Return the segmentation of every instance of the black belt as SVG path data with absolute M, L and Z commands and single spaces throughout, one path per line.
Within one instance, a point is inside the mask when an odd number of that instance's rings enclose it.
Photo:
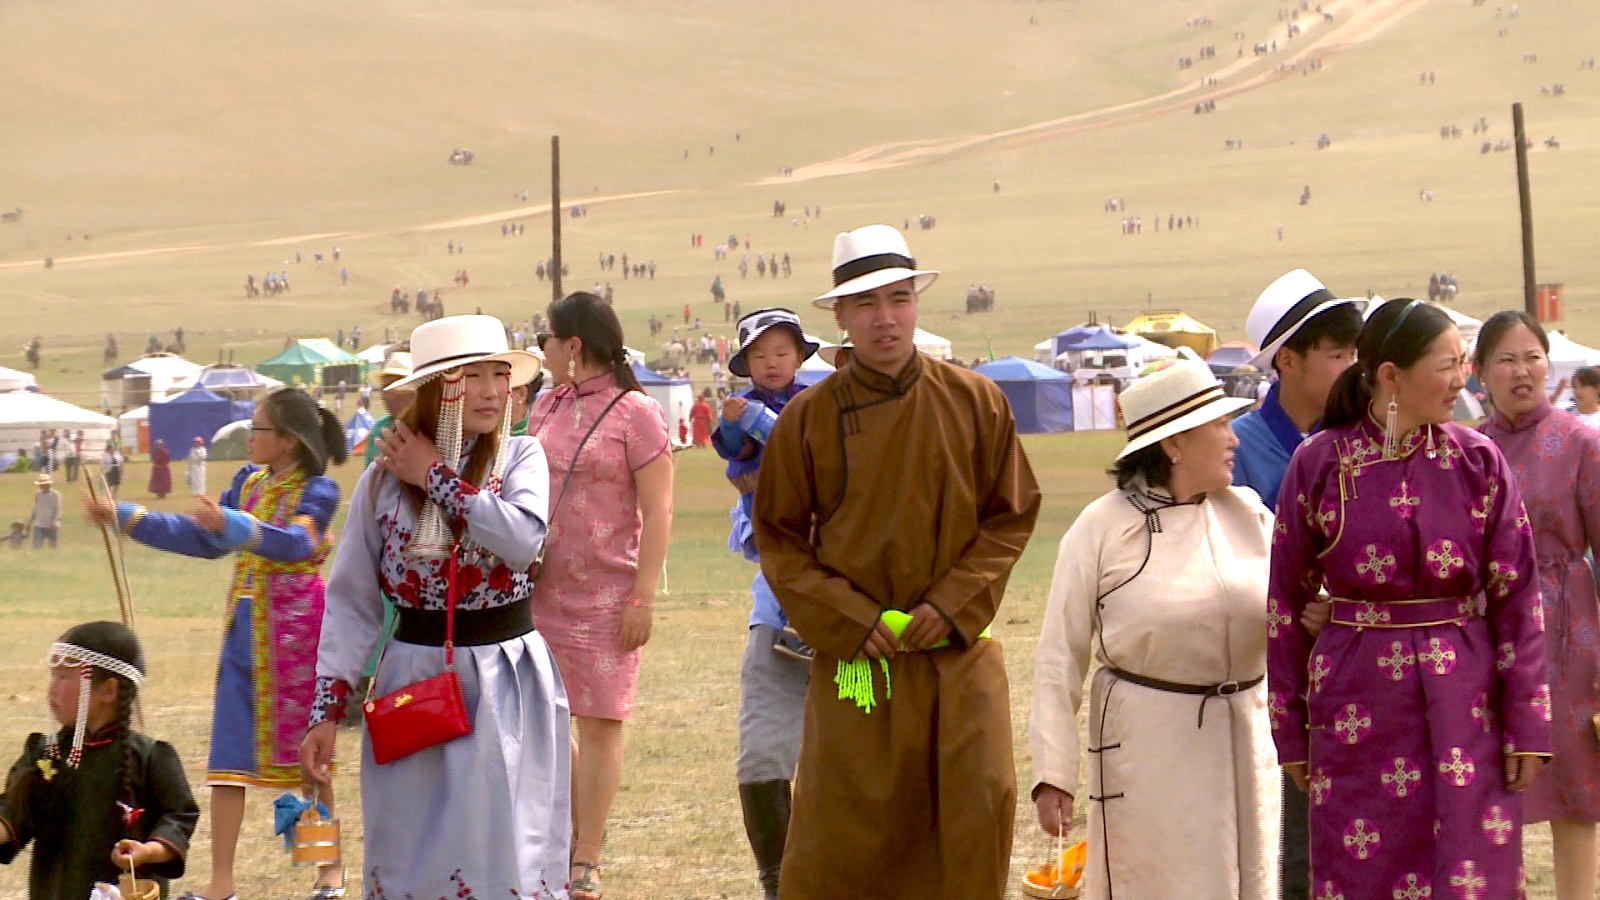
M 455 610 L 455 646 L 471 646 L 493 644 L 521 636 L 535 630 L 532 615 L 532 594 L 514 602 L 478 610 Z M 446 633 L 446 610 L 418 609 L 397 605 L 398 619 L 394 640 L 407 643 L 428 646 L 444 646 Z
M 1261 684 L 1265 678 L 1265 674 L 1246 681 L 1227 681 L 1209 685 L 1176 683 L 1134 674 L 1112 667 L 1107 668 L 1117 678 L 1145 687 L 1166 692 L 1199 696 L 1202 697 L 1197 720 L 1197 728 L 1202 727 L 1206 701 L 1214 697 L 1228 697 Z

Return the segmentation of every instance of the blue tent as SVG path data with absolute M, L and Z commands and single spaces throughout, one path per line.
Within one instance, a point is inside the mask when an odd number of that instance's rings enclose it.
M 209 443 L 213 435 L 225 425 L 240 418 L 236 413 L 237 404 L 225 398 L 201 389 L 192 389 L 164 402 L 152 403 L 149 408 L 148 428 L 152 447 L 159 438 L 176 459 L 184 458 L 196 435 Z M 254 404 L 248 404 L 250 410 L 241 417 L 248 419 L 253 412 Z
M 1084 351 L 1130 349 L 1140 345 L 1137 339 L 1119 336 L 1105 325 L 1088 330 L 1063 346 L 1056 353 Z
M 1008 398 L 1020 433 L 1053 433 L 1071 431 L 1073 427 L 1072 402 L 1072 378 L 1066 374 L 1031 361 L 1013 356 L 1008 356 L 978 367 L 975 371 L 994 380 Z
M 1052 360 L 1068 349 L 1070 345 L 1085 338 L 1096 331 L 1098 326 L 1081 325 L 1066 330 L 1051 337 L 1052 347 L 1050 356 Z

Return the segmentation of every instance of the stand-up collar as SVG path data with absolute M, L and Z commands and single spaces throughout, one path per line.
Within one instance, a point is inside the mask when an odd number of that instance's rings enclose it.
M 1553 409 L 1548 399 L 1542 396 L 1536 407 L 1512 417 L 1508 416 L 1501 410 L 1496 408 L 1493 414 L 1492 420 L 1495 426 L 1507 432 L 1514 433 L 1533 428 L 1546 419 L 1551 413 Z
M 904 396 L 913 388 L 922 375 L 924 365 L 922 353 L 913 353 L 911 358 L 897 375 L 891 376 L 867 366 L 854 356 L 848 364 L 850 373 L 858 383 L 867 389 L 879 393 L 895 396 Z

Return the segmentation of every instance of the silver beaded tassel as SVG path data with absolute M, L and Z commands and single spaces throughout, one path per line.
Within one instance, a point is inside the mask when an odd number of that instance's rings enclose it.
M 465 371 L 457 367 L 442 374 L 442 394 L 437 428 L 434 440 L 436 448 L 447 465 L 458 465 L 461 453 L 463 408 L 465 400 Z M 416 531 L 406 551 L 407 555 L 420 558 L 439 559 L 447 558 L 454 543 L 454 537 L 439 506 L 429 499 L 423 504 Z

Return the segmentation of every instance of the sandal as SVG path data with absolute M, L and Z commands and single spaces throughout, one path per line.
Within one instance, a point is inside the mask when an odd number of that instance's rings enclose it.
M 339 882 L 337 885 L 315 884 L 308 900 L 343 900 L 346 894 L 347 880 L 347 872 L 341 867 Z
M 602 887 L 594 877 L 600 873 L 600 867 L 593 863 L 575 861 L 570 865 L 575 869 L 582 869 L 581 877 L 571 880 L 568 886 L 569 896 L 572 900 L 602 900 Z

